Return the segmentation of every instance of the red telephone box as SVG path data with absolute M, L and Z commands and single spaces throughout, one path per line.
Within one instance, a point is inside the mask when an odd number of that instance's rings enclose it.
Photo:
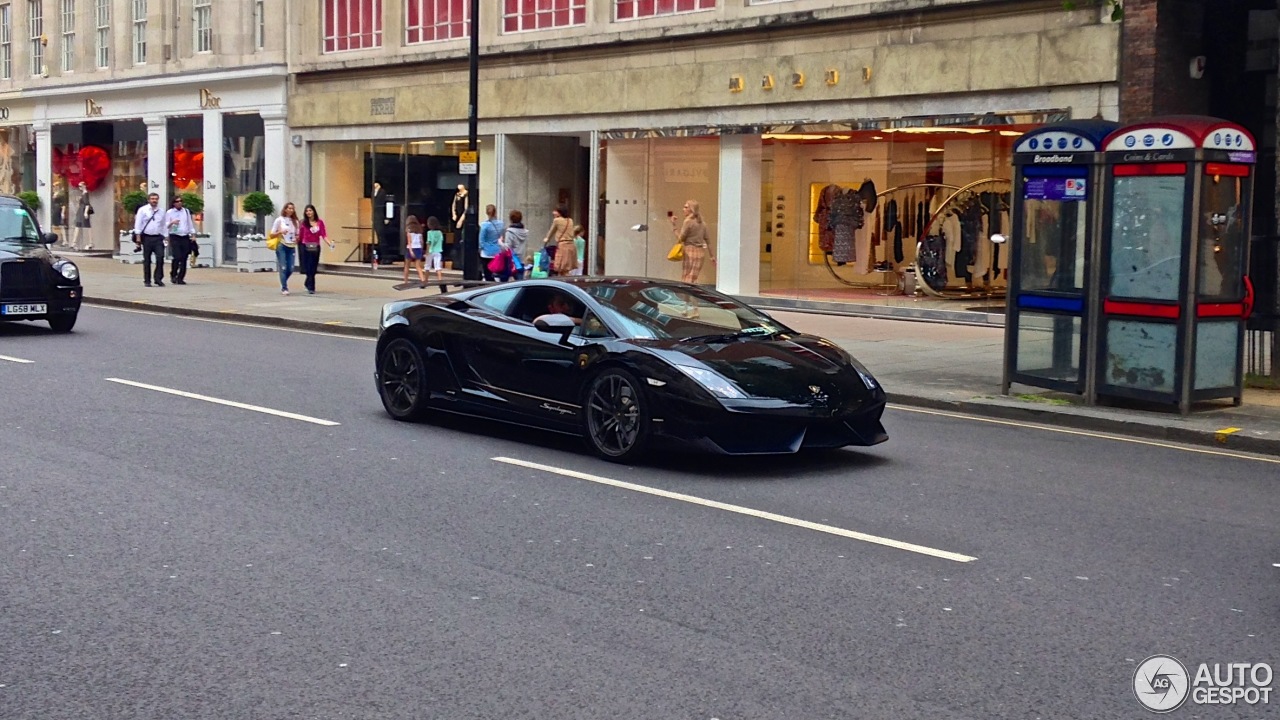
M 1243 394 L 1242 366 L 1245 323 L 1250 307 L 1246 282 L 1256 144 L 1248 131 L 1237 125 L 1211 117 L 1164 117 L 1121 128 L 1105 140 L 1107 186 L 1101 264 L 1101 315 L 1098 321 L 1097 394 L 1176 404 L 1184 415 L 1198 401 L 1231 397 L 1239 405 Z

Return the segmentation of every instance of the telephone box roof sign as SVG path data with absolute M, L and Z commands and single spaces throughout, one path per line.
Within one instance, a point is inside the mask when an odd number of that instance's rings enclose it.
M 1243 127 L 1217 118 L 1197 116 L 1170 116 L 1127 126 L 1118 130 L 1106 139 L 1105 148 L 1106 152 L 1191 150 L 1203 149 L 1252 154 L 1257 150 L 1253 136 Z
M 1023 135 L 1015 147 L 1014 152 L 1018 154 L 1041 153 L 1088 153 L 1097 152 L 1102 148 L 1104 139 L 1119 127 L 1117 123 L 1099 120 L 1075 120 L 1050 124 Z

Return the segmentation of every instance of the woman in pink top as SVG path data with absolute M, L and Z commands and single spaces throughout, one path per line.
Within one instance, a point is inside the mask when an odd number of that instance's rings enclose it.
M 320 256 L 320 242 L 327 243 L 332 250 L 336 245 L 328 239 L 324 222 L 319 217 L 315 206 L 308 204 L 304 210 L 304 216 L 300 224 L 298 240 L 300 257 L 300 264 L 305 278 L 305 286 L 309 294 L 315 294 L 315 277 L 318 271 Z

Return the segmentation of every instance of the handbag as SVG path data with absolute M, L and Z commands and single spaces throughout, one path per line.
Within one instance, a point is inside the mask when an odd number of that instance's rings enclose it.
M 683 260 L 684 254 L 684 243 L 677 241 L 668 253 L 667 258 L 670 261 L 674 261 L 678 262 Z
M 267 248 L 273 251 L 279 247 L 281 240 L 281 235 L 277 233 L 269 233 L 266 240 L 266 244 Z

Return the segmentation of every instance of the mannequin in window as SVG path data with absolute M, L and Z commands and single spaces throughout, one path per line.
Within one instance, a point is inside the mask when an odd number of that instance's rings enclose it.
M 86 183 L 82 182 L 78 186 L 78 196 L 76 204 L 76 213 L 74 223 L 75 231 L 73 246 L 78 249 L 92 250 L 91 218 L 94 213 Z M 81 249 L 81 242 L 82 238 L 88 241 Z
M 465 185 L 459 184 L 457 187 L 457 191 L 452 201 L 452 212 L 451 217 L 455 228 L 462 228 L 469 205 L 468 191 Z

